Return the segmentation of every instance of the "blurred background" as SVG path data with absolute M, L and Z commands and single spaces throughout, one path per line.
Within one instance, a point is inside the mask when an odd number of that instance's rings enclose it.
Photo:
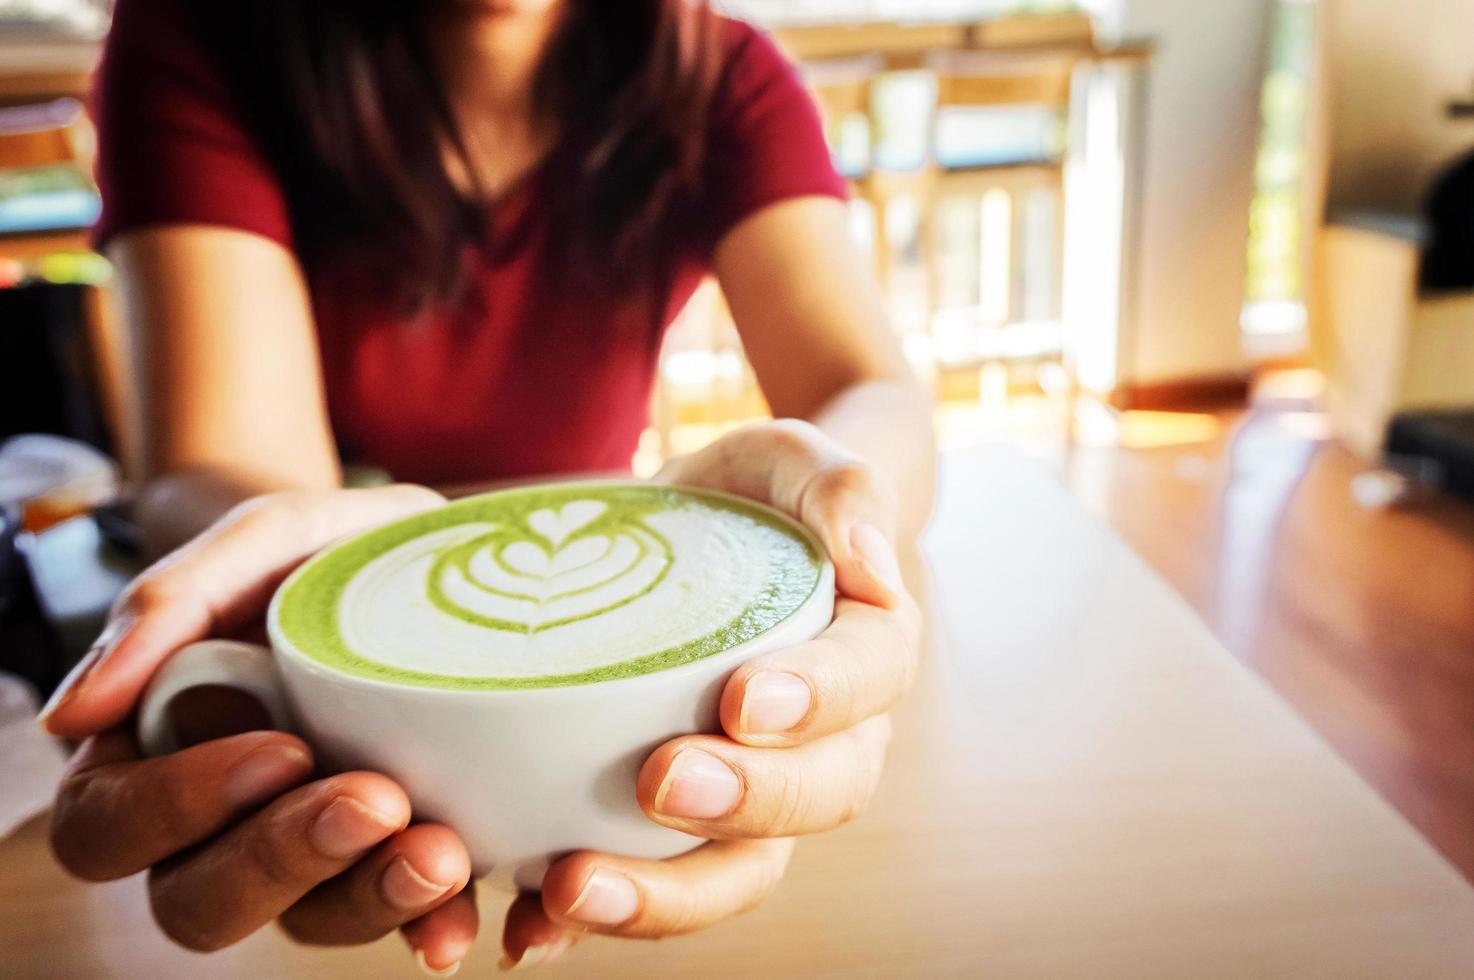
M 1234 653 L 1250 663 L 1471 878 L 1474 871 L 1474 509 L 1474 217 L 1474 5 L 1460 0 L 1094 0 L 1078 3 L 982 0 L 730 0 L 722 6 L 770 28 L 801 68 L 824 115 L 836 163 L 851 183 L 853 231 L 869 250 L 912 363 L 937 395 L 936 426 L 943 449 L 1007 441 L 1055 466 L 1069 489 L 1116 530 L 1190 601 Z M 130 388 L 108 304 L 108 264 L 85 244 L 97 210 L 84 94 L 108 16 L 107 0 L 0 0 L 0 666 L 48 688 L 130 571 L 125 532 L 111 527 L 107 503 L 127 481 L 122 416 Z M 638 473 L 766 411 L 716 286 L 702 288 L 669 336 Z

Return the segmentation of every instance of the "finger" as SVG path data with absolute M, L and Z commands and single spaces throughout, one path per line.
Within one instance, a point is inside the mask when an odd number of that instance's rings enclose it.
M 205 952 L 231 945 L 282 914 L 314 887 L 354 865 L 367 851 L 407 826 L 411 808 L 402 790 L 387 778 L 373 773 L 355 772 L 337 776 L 294 790 L 210 843 L 155 865 L 149 874 L 149 894 L 154 916 L 165 933 L 186 948 Z
M 637 784 L 637 796 L 643 810 L 655 822 L 709 839 L 732 839 L 789 837 L 832 829 L 861 814 L 878 785 L 890 736 L 890 720 L 882 714 L 855 727 L 794 748 L 778 749 L 747 747 L 717 736 L 689 736 L 670 741 L 655 751 L 642 768 Z
M 519 967 L 526 968 L 545 964 L 563 955 L 577 940 L 578 934 L 554 923 L 543 908 L 540 896 L 533 894 L 522 894 L 509 906 L 503 933 L 504 955 L 500 965 L 504 971 Z
M 439 906 L 467 885 L 471 872 L 468 854 L 458 835 L 441 824 L 419 824 L 397 834 L 343 874 L 319 885 L 287 910 L 280 919 L 282 927 L 297 941 L 324 946 L 368 943 Z
M 212 836 L 247 813 L 304 783 L 313 773 L 313 756 L 299 738 L 279 732 L 254 732 L 208 742 L 156 759 L 139 759 L 131 734 L 117 730 L 89 739 L 78 752 L 59 787 L 51 821 L 51 846 L 59 862 L 75 875 L 93 881 L 123 878 Z
M 752 424 L 736 430 L 692 456 L 674 461 L 661 475 L 675 483 L 724 490 L 768 503 L 804 523 L 820 540 L 835 566 L 837 587 L 843 595 L 889 608 L 899 602 L 905 591 L 893 545 L 897 509 L 896 494 L 880 473 L 814 426 L 791 418 Z
M 347 534 L 443 503 L 441 496 L 421 487 L 397 486 L 364 490 L 273 494 L 252 500 L 230 512 L 205 533 L 141 574 L 119 599 L 106 629 L 42 712 L 41 721 L 51 733 L 76 740 L 117 725 L 131 711 L 144 686 L 162 661 L 185 644 L 214 635 L 228 635 L 260 615 L 272 591 L 294 567 L 321 547 Z
M 561 925 L 599 933 L 636 938 L 656 938 L 695 931 L 755 907 L 773 890 L 785 871 L 793 846 L 792 840 L 714 841 L 678 857 L 664 861 L 629 858 L 594 852 L 578 852 L 554 864 L 543 878 L 542 905 L 550 920 Z
M 843 730 L 891 708 L 910 689 L 916 673 L 920 652 L 921 617 L 916 605 L 907 596 L 894 611 L 851 600 L 838 600 L 834 622 L 818 638 L 756 658 L 739 667 L 725 684 L 719 711 L 724 731 L 736 741 L 759 746 L 783 746 L 799 744 Z
M 451 899 L 426 914 L 404 926 L 401 931 L 424 972 L 439 976 L 449 976 L 456 972 L 473 947 L 479 927 L 474 884 L 455 894 Z

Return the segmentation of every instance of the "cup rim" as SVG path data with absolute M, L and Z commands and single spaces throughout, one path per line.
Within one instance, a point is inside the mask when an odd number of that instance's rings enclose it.
M 287 637 L 280 623 L 280 601 L 290 586 L 312 566 L 339 547 L 381 528 L 406 520 L 414 520 L 414 515 L 348 534 L 325 545 L 295 568 L 274 591 L 267 610 L 266 625 L 272 654 L 289 660 L 312 674 L 341 683 L 357 684 L 381 690 L 445 697 L 489 697 L 572 696 L 573 692 L 603 690 L 610 686 L 636 682 L 650 683 L 655 677 L 675 679 L 702 670 L 714 670 L 727 661 L 741 661 L 753 657 L 752 648 L 768 642 L 771 636 L 826 601 L 830 610 L 823 623 L 814 633 L 793 642 L 804 642 L 823 631 L 832 620 L 835 597 L 835 571 L 832 560 L 816 535 L 798 520 L 768 504 L 722 490 L 667 484 L 669 488 L 694 495 L 732 501 L 768 514 L 782 522 L 787 529 L 806 540 L 820 557 L 820 575 L 810 594 L 786 617 L 738 645 L 680 665 L 628 676 L 570 684 L 520 688 L 457 688 L 426 684 L 407 684 L 351 673 L 333 667 L 305 653 Z M 637 479 L 594 478 L 523 484 L 459 497 L 449 503 L 529 490 L 539 487 L 595 487 L 662 486 Z

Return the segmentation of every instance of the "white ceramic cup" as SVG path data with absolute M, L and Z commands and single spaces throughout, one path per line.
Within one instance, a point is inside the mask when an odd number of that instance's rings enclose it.
M 631 677 L 572 686 L 514 690 L 456 690 L 403 685 L 337 671 L 306 655 L 287 640 L 278 622 L 279 591 L 266 616 L 272 649 L 231 641 L 201 641 L 180 650 L 160 668 L 145 692 L 138 716 L 139 745 L 152 756 L 179 749 L 167 706 L 181 691 L 210 684 L 238 688 L 262 702 L 277 729 L 299 732 L 316 752 L 319 767 L 327 771 L 372 770 L 391 777 L 408 793 L 416 820 L 446 823 L 460 835 L 470 851 L 474 873 L 505 887 L 537 888 L 549 863 L 570 851 L 587 848 L 647 858 L 672 857 L 702 843 L 698 838 L 655 824 L 641 811 L 635 796 L 636 777 L 647 756 L 662 743 L 682 734 L 720 731 L 718 708 L 724 682 L 737 667 L 754 657 L 813 638 L 831 622 L 834 603 L 834 570 L 826 559 L 817 587 L 806 603 L 774 628 L 736 647 L 689 664 Z

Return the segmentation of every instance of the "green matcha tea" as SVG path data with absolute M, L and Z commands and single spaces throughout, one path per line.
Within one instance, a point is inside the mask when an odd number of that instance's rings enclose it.
M 405 685 L 470 690 L 510 690 L 585 684 L 665 670 L 718 654 L 761 636 L 803 607 L 820 583 L 825 559 L 809 533 L 773 510 L 729 495 L 636 483 L 571 483 L 517 489 L 467 498 L 387 526 L 335 546 L 301 567 L 280 590 L 272 611 L 282 636 L 304 655 L 342 673 Z

